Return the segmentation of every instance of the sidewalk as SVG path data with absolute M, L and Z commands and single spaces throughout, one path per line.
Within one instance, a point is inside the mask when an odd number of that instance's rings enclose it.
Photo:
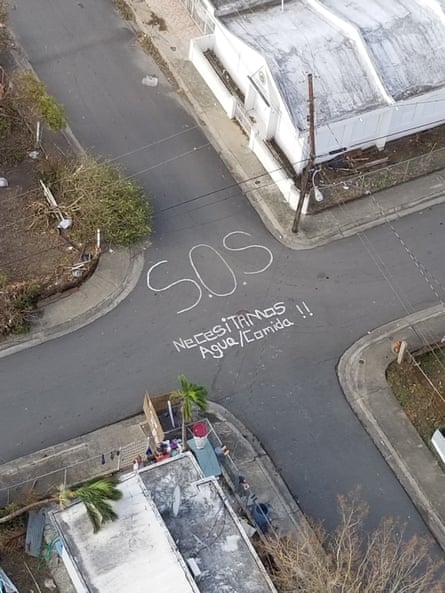
M 378 193 L 314 215 L 302 217 L 298 236 L 291 231 L 294 214 L 253 153 L 249 150 L 246 137 L 237 124 L 229 120 L 213 94 L 188 59 L 189 44 L 191 39 L 202 35 L 179 0 L 126 0 L 133 11 L 138 29 L 150 37 L 179 86 L 179 93 L 183 93 L 192 108 L 192 113 L 201 124 L 203 130 L 267 228 L 281 243 L 292 249 L 306 249 L 316 247 L 354 234 L 442 202 L 445 197 L 445 176 L 438 172 Z M 159 25 L 149 25 L 149 21 L 164 22 L 167 30 L 162 30 Z M 258 178 L 265 187 L 257 188 Z
M 109 426 L 7 463 L 0 466 L 0 507 L 24 495 L 31 488 L 42 496 L 64 482 L 71 485 L 120 469 L 131 469 L 133 461 L 138 455 L 145 457 L 148 431 L 145 416 L 140 415 Z M 271 516 L 274 528 L 283 533 L 296 532 L 299 525 L 306 520 L 288 489 L 267 455 L 253 435 L 223 407 L 212 403 L 209 407 L 209 414 L 213 428 L 221 441 L 229 448 L 231 459 L 249 483 L 251 492 L 257 496 L 258 502 L 268 503 L 271 507 Z M 114 454 L 119 449 L 119 455 Z
M 343 354 L 338 366 L 338 377 L 346 398 L 387 462 L 393 470 L 442 547 L 445 551 L 445 473 L 433 454 L 425 444 L 402 410 L 386 381 L 385 373 L 387 366 L 396 358 L 391 345 L 398 340 L 407 340 L 410 350 L 415 350 L 424 345 L 424 337 L 428 336 L 428 343 L 439 341 L 445 333 L 445 309 L 440 305 L 414 314 L 381 327 L 371 332 L 353 345 Z

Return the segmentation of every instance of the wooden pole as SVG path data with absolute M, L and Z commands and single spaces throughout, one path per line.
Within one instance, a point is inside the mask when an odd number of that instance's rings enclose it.
M 309 112 L 308 116 L 309 130 L 309 145 L 310 149 L 308 162 L 302 173 L 300 187 L 300 196 L 295 213 L 292 229 L 292 233 L 298 233 L 299 226 L 303 204 L 309 185 L 309 175 L 314 165 L 316 152 L 315 141 L 315 125 L 314 121 L 315 117 L 313 83 L 313 76 L 310 72 L 308 75 L 308 98 Z

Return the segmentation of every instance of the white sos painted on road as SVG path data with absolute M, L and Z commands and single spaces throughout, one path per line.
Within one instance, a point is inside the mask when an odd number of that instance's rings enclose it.
M 202 299 L 204 288 L 208 293 L 209 297 L 226 297 L 235 293 L 238 287 L 238 279 L 233 269 L 221 253 L 214 247 L 208 244 L 201 243 L 191 247 L 188 253 L 188 257 L 191 269 L 191 277 L 180 278 L 164 286 L 158 286 L 153 283 L 153 276 L 160 267 L 168 264 L 168 260 L 161 260 L 151 266 L 147 272 L 147 287 L 154 292 L 163 292 L 174 289 L 182 290 L 185 285 L 192 285 L 196 291 L 196 295 L 191 302 L 176 312 L 178 315 L 191 310 L 198 306 Z M 274 259 L 271 250 L 263 245 L 254 243 L 240 246 L 236 246 L 236 237 L 244 237 L 251 238 L 251 234 L 241 230 L 231 232 L 225 235 L 222 241 L 223 249 L 231 253 L 255 250 L 263 252 L 264 256 L 264 262 L 259 269 L 241 272 L 244 276 L 264 273 L 272 264 Z M 211 279 L 203 276 L 196 261 L 196 256 L 207 251 L 215 255 L 226 269 L 227 285 L 224 290 L 216 291 L 212 286 Z

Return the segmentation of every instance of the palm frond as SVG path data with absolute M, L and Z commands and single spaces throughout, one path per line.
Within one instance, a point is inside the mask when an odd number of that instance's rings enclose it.
M 93 532 L 96 533 L 101 529 L 102 523 L 101 518 L 98 512 L 94 506 L 88 503 L 84 502 L 85 509 L 88 517 L 93 527 Z
M 97 532 L 104 523 L 117 519 L 117 515 L 113 509 L 110 502 L 118 500 L 122 497 L 122 493 L 117 487 L 117 478 L 101 478 L 89 482 L 81 486 L 74 491 L 76 497 L 78 497 L 85 506 L 88 516 L 92 523 L 94 532 Z

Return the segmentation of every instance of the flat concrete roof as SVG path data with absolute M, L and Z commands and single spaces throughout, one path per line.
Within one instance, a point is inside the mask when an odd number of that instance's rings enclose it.
M 250 543 L 238 519 L 232 510 L 219 486 L 211 479 L 202 479 L 202 474 L 195 460 L 190 453 L 160 464 L 154 464 L 141 471 L 139 475 L 157 507 L 179 550 L 185 559 L 194 558 L 203 574 L 197 582 L 201 593 L 271 593 L 275 590 L 264 568 Z M 177 515 L 173 512 L 172 503 L 177 486 L 180 491 L 180 500 Z
M 106 593 L 125 591 L 133 593 L 197 593 L 198 590 L 191 576 L 187 574 L 183 561 L 177 551 L 169 533 L 159 515 L 144 493 L 139 477 L 133 474 L 124 478 L 119 487 L 123 494 L 122 499 L 113 504 L 118 516 L 117 520 L 104 526 L 98 533 L 94 534 L 82 503 L 75 504 L 63 510 L 54 512 L 52 516 L 63 538 L 66 550 L 90 593 Z
M 358 114 L 442 87 L 445 83 L 445 0 L 365 0 L 320 0 L 310 3 L 306 0 L 285 0 L 283 11 L 280 2 L 271 3 L 266 0 L 213 0 L 217 15 L 229 30 L 264 57 L 296 126 L 300 129 L 307 129 L 307 73 L 314 74 L 317 125 L 343 119 L 349 115 Z

